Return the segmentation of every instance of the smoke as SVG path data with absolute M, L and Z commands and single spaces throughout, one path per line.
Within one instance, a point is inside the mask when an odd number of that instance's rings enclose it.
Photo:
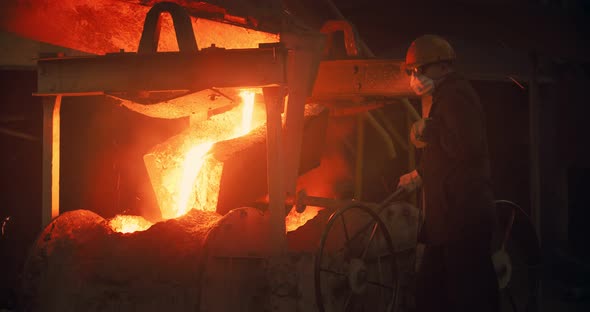
M 353 189 L 353 178 L 352 161 L 348 156 L 349 144 L 347 142 L 354 129 L 354 119 L 348 118 L 329 117 L 323 153 L 320 166 L 310 171 L 299 178 L 297 185 L 297 190 L 305 189 L 308 195 L 313 196 L 336 198 L 346 197 Z

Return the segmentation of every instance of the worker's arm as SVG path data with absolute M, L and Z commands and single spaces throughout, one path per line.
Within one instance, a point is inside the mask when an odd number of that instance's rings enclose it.
M 415 170 L 411 172 L 401 176 L 399 181 L 398 188 L 403 188 L 406 192 L 411 192 L 415 190 L 422 185 L 422 180 L 417 170 Z
M 486 153 L 485 148 L 485 137 L 483 116 L 479 103 L 471 99 L 468 95 L 461 92 L 450 92 L 440 96 L 437 104 L 440 108 L 439 120 L 433 120 L 430 128 L 427 122 L 423 135 L 426 141 L 434 139 L 434 137 L 438 137 L 443 148 L 447 153 L 449 157 L 458 161 L 468 161 L 484 157 Z

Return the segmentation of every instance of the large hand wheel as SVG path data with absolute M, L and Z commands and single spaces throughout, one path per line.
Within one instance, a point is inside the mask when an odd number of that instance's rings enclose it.
M 529 216 L 515 203 L 504 200 L 497 200 L 495 203 L 499 222 L 502 229 L 502 240 L 498 249 L 492 256 L 498 279 L 502 297 L 501 302 L 504 310 L 509 307 L 510 311 L 517 312 L 523 311 L 531 312 L 538 311 L 537 300 L 540 277 L 541 252 L 535 230 Z
M 322 235 L 319 248 L 316 255 L 314 272 L 316 301 L 319 312 L 354 311 L 394 311 L 395 307 L 397 291 L 397 273 L 392 240 L 386 226 L 377 213 L 370 208 L 356 204 L 337 210 L 329 219 Z

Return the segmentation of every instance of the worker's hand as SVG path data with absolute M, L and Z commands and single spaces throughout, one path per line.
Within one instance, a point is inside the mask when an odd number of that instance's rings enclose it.
M 417 171 L 415 170 L 411 172 L 401 176 L 399 181 L 398 188 L 402 188 L 407 192 L 412 192 L 422 185 L 422 180 Z
M 423 141 L 423 136 L 424 130 L 426 126 L 426 122 L 425 119 L 420 119 L 413 124 L 410 131 L 410 139 L 412 143 L 415 147 L 419 149 L 424 148 L 427 144 L 427 143 Z
M 423 148 L 427 146 L 427 143 L 432 141 L 440 130 L 440 126 L 439 122 L 435 119 L 429 118 L 424 118 L 417 121 L 412 125 L 410 133 L 410 138 L 412 142 L 416 148 Z

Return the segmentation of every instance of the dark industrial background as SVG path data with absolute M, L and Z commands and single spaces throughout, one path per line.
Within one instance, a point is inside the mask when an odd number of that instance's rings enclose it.
M 587 92 L 590 88 L 590 24 L 586 20 L 590 11 L 590 1 L 574 0 L 369 1 L 339 0 L 334 2 L 346 18 L 355 25 L 366 44 L 378 57 L 403 59 L 406 47 L 420 34 L 431 33 L 445 36 L 456 48 L 459 59 L 457 66 L 472 80 L 485 108 L 496 198 L 515 201 L 531 214 L 531 180 L 529 125 L 531 99 L 529 90 L 536 58 L 538 66 L 534 74 L 539 84 L 539 96 L 532 105 L 537 105 L 539 121 L 539 148 L 540 221 L 538 228 L 541 240 L 547 285 L 544 294 L 564 303 L 561 307 L 588 306 L 590 282 L 590 238 L 588 194 L 590 174 L 590 150 L 588 124 L 590 109 Z M 3 229 L 0 238 L 0 308 L 14 308 L 20 271 L 27 251 L 40 231 L 42 124 L 41 99 L 33 96 L 36 86 L 35 66 L 28 65 L 28 52 L 14 47 L 29 47 L 34 50 L 40 47 L 12 34 L 2 32 L 0 39 L 0 221 Z M 140 156 L 153 145 L 180 131 L 185 125 L 180 121 L 151 120 L 117 106 L 101 105 L 70 105 L 66 99 L 62 112 L 62 167 L 71 174 L 63 176 L 62 190 L 72 195 L 62 197 L 63 211 L 84 208 L 99 210 L 105 218 L 129 210 L 139 213 L 154 201 L 153 194 L 129 180 L 146 174 L 142 163 L 124 162 L 131 157 Z M 310 21 L 335 18 L 333 9 L 319 1 L 286 1 L 294 12 L 305 10 Z M 365 179 L 368 185 L 376 184 L 378 174 L 388 170 L 386 161 L 382 159 L 366 168 Z M 379 159 L 381 144 L 371 132 L 366 132 L 366 154 Z M 365 198 L 377 201 L 386 195 L 386 189 L 379 185 L 365 188 Z M 87 188 L 87 181 L 93 181 L 93 187 Z M 59 47 L 44 47 L 58 51 Z

